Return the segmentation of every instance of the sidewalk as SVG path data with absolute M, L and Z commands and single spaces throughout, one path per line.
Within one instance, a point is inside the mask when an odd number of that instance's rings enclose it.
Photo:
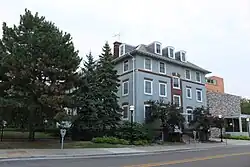
M 22 159 L 26 158 L 31 159 L 31 158 L 38 159 L 46 159 L 61 158 L 66 157 L 64 158 L 77 157 L 82 157 L 80 158 L 89 157 L 111 156 L 116 155 L 137 154 L 144 154 L 164 152 L 185 151 L 194 150 L 199 149 L 206 149 L 216 147 L 223 147 L 227 146 L 223 143 L 211 143 L 207 144 L 203 143 L 199 143 L 195 144 L 191 144 L 176 146 L 147 146 L 143 147 L 121 148 L 104 148 L 82 149 L 62 149 L 64 150 L 56 149 L 26 149 L 4 150 L 0 150 L 0 161 L 6 160 L 9 159 Z

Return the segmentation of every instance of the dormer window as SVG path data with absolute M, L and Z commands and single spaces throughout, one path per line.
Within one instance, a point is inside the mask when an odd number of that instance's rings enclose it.
M 182 62 L 186 62 L 186 52 L 184 51 L 180 51 L 180 58 Z
M 155 50 L 155 53 L 161 55 L 162 55 L 162 52 L 161 43 L 157 42 L 155 42 L 155 48 L 154 46 Z
M 119 47 L 119 56 L 123 56 L 125 53 L 125 44 L 121 44 Z
M 168 57 L 174 59 L 175 59 L 174 48 L 172 47 L 168 47 Z

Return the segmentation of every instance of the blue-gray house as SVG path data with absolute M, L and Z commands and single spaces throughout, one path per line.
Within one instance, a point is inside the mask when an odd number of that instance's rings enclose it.
M 192 118 L 192 110 L 196 107 L 206 106 L 206 98 L 205 75 L 211 72 L 187 61 L 186 56 L 186 52 L 182 50 L 180 51 L 175 51 L 174 47 L 168 46 L 164 46 L 159 42 L 154 42 L 148 45 L 141 44 L 137 46 L 132 46 L 128 44 L 118 42 L 114 42 L 114 53 L 116 66 L 121 84 L 119 88 L 118 95 L 120 97 L 119 102 L 123 109 L 123 120 L 130 120 L 131 116 L 129 110 L 130 106 L 133 106 L 134 110 L 133 115 L 133 120 L 137 122 L 144 122 L 145 118 L 145 113 L 148 109 L 145 102 L 149 100 L 162 100 L 175 103 L 183 108 L 183 113 L 188 123 Z

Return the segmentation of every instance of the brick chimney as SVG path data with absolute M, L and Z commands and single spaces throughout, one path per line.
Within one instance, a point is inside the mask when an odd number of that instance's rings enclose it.
M 119 56 L 119 46 L 123 43 L 121 43 L 117 41 L 113 43 L 114 49 L 113 47 L 114 51 L 113 49 L 113 54 L 114 58 L 120 57 Z

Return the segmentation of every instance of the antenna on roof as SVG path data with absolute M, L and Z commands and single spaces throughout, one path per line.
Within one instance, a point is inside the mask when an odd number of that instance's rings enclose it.
M 120 42 L 120 36 L 121 36 L 120 32 L 116 34 L 112 37 L 116 37 L 118 39 L 116 40 Z

